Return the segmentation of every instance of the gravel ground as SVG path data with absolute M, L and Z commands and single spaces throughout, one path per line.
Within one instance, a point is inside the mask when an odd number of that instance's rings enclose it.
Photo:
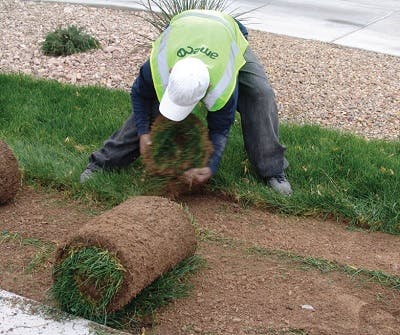
M 256 31 L 250 31 L 250 44 L 260 58 L 268 74 L 276 93 L 279 105 L 280 120 L 284 122 L 302 124 L 310 123 L 351 132 L 370 139 L 375 138 L 391 140 L 400 138 L 400 58 L 393 56 L 320 42 L 295 38 Z M 0 0 L 0 72 L 18 72 L 80 85 L 99 85 L 128 91 L 142 63 L 149 55 L 151 41 L 158 35 L 135 11 L 90 7 L 78 5 L 34 2 L 18 0 Z M 40 45 L 46 34 L 60 26 L 73 25 L 82 27 L 101 42 L 102 49 L 59 58 L 44 56 L 40 50 Z

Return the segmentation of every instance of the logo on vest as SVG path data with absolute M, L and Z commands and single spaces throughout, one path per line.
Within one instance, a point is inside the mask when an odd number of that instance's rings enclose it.
M 211 50 L 207 47 L 194 48 L 190 46 L 185 47 L 187 48 L 182 48 L 178 49 L 177 54 L 178 57 L 182 58 L 188 55 L 200 53 L 206 54 L 205 55 L 212 59 L 216 59 L 219 55 L 218 53 Z

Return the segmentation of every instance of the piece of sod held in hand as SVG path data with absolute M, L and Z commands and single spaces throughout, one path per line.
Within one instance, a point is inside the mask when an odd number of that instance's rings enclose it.
M 7 145 L 4 141 L 0 140 L 0 205 L 8 202 L 14 198 L 20 186 L 21 180 L 21 175 L 19 169 L 18 162 L 15 156 L 12 151 Z
M 157 117 L 152 127 L 151 134 L 151 140 L 152 142 L 151 149 L 146 152 L 143 158 L 145 166 L 146 172 L 153 175 L 172 177 L 179 177 L 187 170 L 191 168 L 200 168 L 206 166 L 212 150 L 212 145 L 208 137 L 208 130 L 197 116 L 190 114 L 187 118 L 180 122 L 176 122 L 169 120 L 162 116 Z
M 130 199 L 110 210 L 90 220 L 65 243 L 58 248 L 53 273 L 54 284 L 52 290 L 53 295 L 62 309 L 70 313 L 94 320 L 103 319 L 106 315 L 119 310 L 133 300 L 136 295 L 160 276 L 172 268 L 184 259 L 193 255 L 196 248 L 195 232 L 188 215 L 180 205 L 165 198 L 153 196 L 138 196 Z

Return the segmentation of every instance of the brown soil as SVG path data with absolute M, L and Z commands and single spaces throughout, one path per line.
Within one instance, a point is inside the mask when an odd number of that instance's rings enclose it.
M 114 254 L 125 269 L 123 283 L 118 293 L 107 308 L 110 313 L 120 309 L 128 303 L 143 289 L 152 283 L 155 279 L 175 266 L 181 261 L 188 257 L 193 255 L 196 249 L 196 239 L 194 229 L 187 214 L 180 205 L 165 198 L 152 196 L 138 196 L 127 200 L 118 206 L 102 214 L 91 219 L 74 234 L 68 238 L 66 244 L 60 246 L 57 252 L 56 263 L 62 262 L 68 254 L 69 250 L 84 247 L 96 247 Z M 88 290 L 82 293 L 87 294 L 97 290 L 91 285 Z
M 284 257 L 266 256 L 249 253 L 247 247 L 256 246 L 271 250 L 284 250 L 299 255 L 321 258 L 360 268 L 383 271 L 395 275 L 400 276 L 400 242 L 398 236 L 349 230 L 343 223 L 298 217 L 287 217 L 252 208 L 243 208 L 231 201 L 212 196 L 198 195 L 183 198 L 193 214 L 199 229 L 203 232 L 199 237 L 197 253 L 207 260 L 207 266 L 191 278 L 194 289 L 188 298 L 176 301 L 156 312 L 154 329 L 145 329 L 145 334 L 201 334 L 205 335 L 226 334 L 256 335 L 261 334 L 400 334 L 400 291 L 388 288 L 357 276 L 352 277 L 339 271 L 321 272 Z M 28 242 L 34 238 L 46 243 L 59 243 L 65 238 L 71 237 L 91 216 L 84 206 L 65 200 L 62 195 L 25 188 L 17 194 L 15 201 L 0 207 L 0 287 L 37 300 L 46 301 L 46 292 L 51 284 L 51 273 L 54 250 L 50 251 L 32 271 L 27 271 L 29 265 L 40 253 L 41 248 Z M 12 233 L 19 233 L 20 239 L 5 238 Z M 303 305 L 311 305 L 314 310 L 305 309 Z
M 17 192 L 20 186 L 21 175 L 20 175 L 18 163 L 15 156 L 11 150 L 4 141 L 0 140 L 0 204 L 5 203 L 13 199 Z

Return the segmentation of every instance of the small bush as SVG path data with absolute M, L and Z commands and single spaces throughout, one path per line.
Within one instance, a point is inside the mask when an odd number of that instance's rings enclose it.
M 98 40 L 94 38 L 83 32 L 83 28 L 79 28 L 73 25 L 63 29 L 59 28 L 52 32 L 48 33 L 45 40 L 42 44 L 42 50 L 45 55 L 58 56 L 64 56 L 86 51 L 92 49 L 96 49 L 100 47 L 100 44 Z

